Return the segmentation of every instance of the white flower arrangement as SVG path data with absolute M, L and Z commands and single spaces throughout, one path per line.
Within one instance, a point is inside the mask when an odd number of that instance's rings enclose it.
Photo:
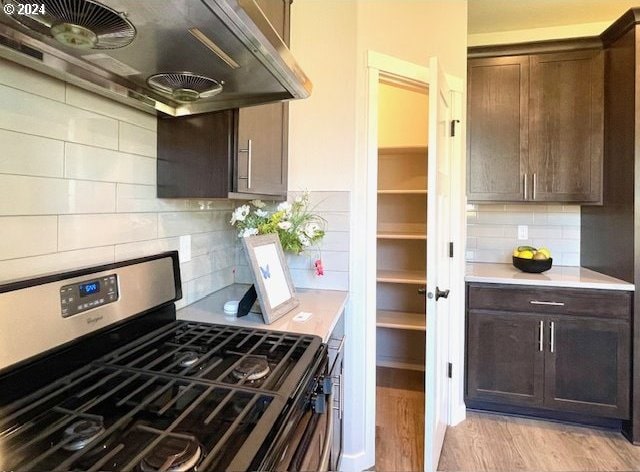
M 312 213 L 309 207 L 309 195 L 307 191 L 301 196 L 296 197 L 293 202 L 283 202 L 277 205 L 276 211 L 270 212 L 265 209 L 266 204 L 260 200 L 254 200 L 235 209 L 229 222 L 237 228 L 239 237 L 246 237 L 254 235 L 274 233 L 278 234 L 284 250 L 298 255 L 321 240 L 325 234 L 325 220 L 316 214 Z M 317 260 L 316 267 L 321 266 L 321 261 Z

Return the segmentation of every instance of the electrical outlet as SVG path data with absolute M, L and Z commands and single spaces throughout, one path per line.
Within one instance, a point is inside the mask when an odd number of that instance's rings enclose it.
M 179 243 L 179 254 L 180 262 L 184 263 L 185 262 L 189 262 L 191 259 L 191 235 L 184 235 L 180 236 Z
M 528 226 L 526 225 L 518 225 L 518 240 L 527 240 L 528 238 Z

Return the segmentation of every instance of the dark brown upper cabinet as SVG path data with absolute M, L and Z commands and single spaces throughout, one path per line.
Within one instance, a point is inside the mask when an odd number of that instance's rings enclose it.
M 158 119 L 158 198 L 261 198 L 286 199 L 288 155 L 288 104 L 280 102 L 271 104 L 176 118 L 164 117 Z M 289 44 L 290 18 L 290 0 L 255 0 L 271 25 L 287 45 Z
M 529 58 L 525 56 L 513 56 L 509 57 L 487 58 L 470 60 L 468 66 L 468 128 L 467 151 L 468 160 L 467 171 L 468 196 L 469 200 L 490 201 L 519 201 L 524 200 L 526 185 L 524 176 L 527 172 L 528 158 L 528 120 Z
M 468 85 L 467 192 L 469 201 L 600 203 L 602 192 L 603 125 L 603 52 L 599 49 L 588 49 L 507 56 L 474 58 L 468 61 Z

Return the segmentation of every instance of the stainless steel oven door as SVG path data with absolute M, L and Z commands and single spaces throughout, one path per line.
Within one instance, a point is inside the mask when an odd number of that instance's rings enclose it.
M 299 420 L 295 429 L 288 441 L 289 446 L 276 469 L 280 471 L 318 471 L 325 472 L 329 470 L 329 460 L 333 438 L 333 416 L 331 406 L 333 402 L 333 394 L 324 395 L 320 393 L 311 403 L 314 407 L 306 410 Z

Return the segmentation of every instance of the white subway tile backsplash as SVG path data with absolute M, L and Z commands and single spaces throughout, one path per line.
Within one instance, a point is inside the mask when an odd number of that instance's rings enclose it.
M 172 211 L 187 211 L 190 207 L 190 201 L 182 199 L 160 199 L 156 197 L 157 189 L 156 185 L 146 185 L 117 183 L 117 212 L 149 212 Z
M 148 213 L 132 213 L 130 214 L 78 215 L 65 215 L 59 217 L 59 238 L 58 247 L 60 251 L 100 246 L 145 240 L 157 239 L 157 214 Z
M 501 237 L 505 236 L 505 226 L 499 225 L 488 225 L 486 226 L 474 225 L 468 227 L 467 234 L 470 237 Z M 512 228 L 516 228 L 516 232 L 517 230 L 516 226 Z
M 169 200 L 156 198 L 156 117 L 0 59 L 0 141 L 2 148 L 0 161 L 0 282 L 144 256 L 180 248 L 178 234 L 191 234 L 193 263 L 185 266 L 186 275 L 192 279 L 183 284 L 185 296 L 177 305 L 182 306 L 232 283 L 234 279 L 236 237 L 228 222 L 234 203 L 228 200 Z M 162 236 L 158 236 L 158 219 L 162 221 Z
M 208 253 L 220 248 L 224 248 L 230 252 L 232 252 L 235 247 L 237 237 L 235 231 L 224 230 L 205 233 L 197 233 L 192 235 L 191 249 L 193 257 Z
M 468 236 L 466 253 L 468 262 L 489 262 L 510 263 L 513 249 L 524 244 L 536 247 L 546 246 L 551 250 L 555 265 L 579 265 L 580 241 L 580 218 L 579 207 L 575 205 L 541 204 L 534 203 L 530 204 L 518 204 L 496 205 L 476 204 L 468 207 L 472 208 L 467 212 L 467 232 Z M 517 228 L 521 223 L 528 226 L 528 240 L 519 240 Z
M 157 133 L 153 131 L 138 126 L 123 122 L 120 122 L 119 131 L 119 151 L 146 156 L 155 158 L 157 154 Z
M 84 249 L 75 251 L 59 252 L 40 256 L 30 257 L 0 261 L 0 282 L 6 282 L 11 280 L 27 278 L 69 270 L 92 266 L 105 263 L 109 263 L 114 261 L 114 250 L 113 246 L 108 246 L 88 249 Z
M 179 250 L 179 238 L 164 238 L 162 239 L 155 239 L 129 243 L 117 244 L 115 247 L 115 260 L 119 261 L 156 254 L 168 251 Z
M 137 125 L 155 132 L 157 129 L 157 120 L 156 116 L 152 115 L 101 96 L 74 86 L 67 83 L 66 90 L 66 103 L 75 107 L 113 118 L 122 121 Z
M 117 149 L 118 143 L 118 122 L 114 119 L 81 110 L 59 102 L 31 94 L 27 92 L 0 85 L 0 95 L 3 99 L 0 103 L 0 128 L 13 131 L 34 135 L 113 149 Z
M 65 176 L 71 178 L 113 182 L 132 183 L 156 185 L 156 159 L 83 145 L 68 143 L 65 146 Z
M 478 211 L 478 215 L 476 220 L 478 224 L 497 225 L 520 225 L 533 224 L 534 221 L 532 213 L 516 212 L 511 213 L 492 211 L 484 212 L 486 211 Z
M 347 212 L 319 212 L 319 216 L 325 220 L 326 230 L 331 231 L 341 231 L 346 232 L 350 230 L 350 214 Z
M 198 211 L 221 210 L 234 210 L 236 201 L 231 200 L 223 199 L 218 199 L 214 200 L 187 200 L 189 210 Z
M 529 238 L 536 239 L 560 239 L 563 237 L 562 232 L 562 228 L 555 226 L 531 226 L 529 229 Z
M 65 98 L 65 84 L 61 81 L 43 74 L 36 73 L 31 69 L 0 58 L 0 84 L 15 88 L 37 95 L 63 102 Z
M 308 288 L 332 290 L 349 290 L 349 272 L 341 272 L 325 271 L 324 276 L 317 276 L 313 271 L 302 269 L 290 269 L 291 275 L 294 286 L 300 288 Z
M 229 223 L 231 212 L 172 212 L 168 213 L 159 213 L 158 230 L 159 237 L 168 237 L 189 234 L 209 232 L 213 230 L 224 230 L 229 228 Z
M 319 253 L 312 251 L 298 255 L 286 254 L 288 266 L 292 269 L 305 269 L 314 272 L 315 268 L 314 263 L 319 257 L 322 261 L 325 271 L 340 272 L 349 272 L 349 253 L 340 251 L 341 252 L 324 250 Z
M 202 255 L 204 256 L 195 257 L 188 261 L 180 264 L 182 280 L 186 282 L 202 277 L 211 273 L 212 271 L 212 263 L 210 255 Z
M 0 174 L 0 215 L 35 215 L 81 213 L 103 213 L 115 211 L 115 184 L 48 178 Z
M 61 141 L 4 130 L 0 130 L 0 141 L 2 148 L 2 154 L 0 154 L 0 173 L 38 176 L 63 177 L 64 143 Z
M 26 257 L 56 252 L 57 247 L 57 216 L 23 216 L 21 217 L 0 217 L 0 260 Z
M 548 225 L 557 225 L 562 226 L 567 225 L 580 226 L 581 217 L 579 213 L 548 213 Z
M 346 232 L 339 232 L 327 231 L 323 240 L 321 246 L 323 250 L 332 251 L 337 251 L 348 252 L 350 249 L 350 233 Z
M 562 238 L 565 239 L 579 240 L 581 236 L 580 226 L 563 226 L 562 229 Z
M 342 191 L 314 191 L 310 193 L 309 208 L 314 212 L 322 212 L 326 211 L 335 212 L 350 212 L 350 193 Z M 291 191 L 287 194 L 290 201 L 303 194 L 305 192 L 299 191 Z

